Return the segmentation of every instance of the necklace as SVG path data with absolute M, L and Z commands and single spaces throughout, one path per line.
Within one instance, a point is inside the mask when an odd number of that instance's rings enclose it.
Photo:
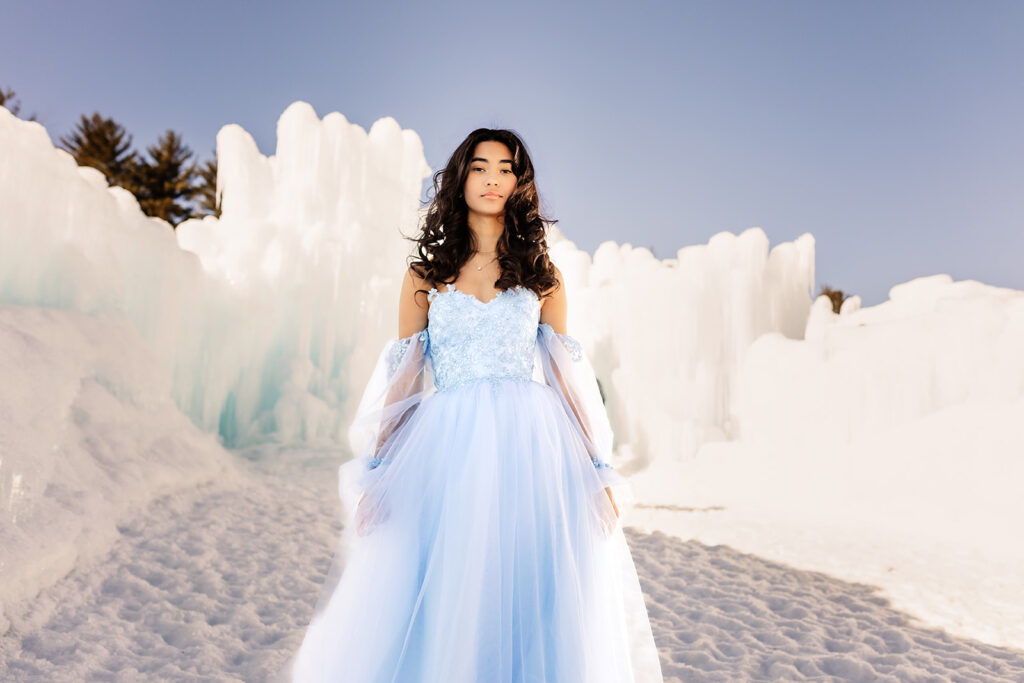
M 480 271 L 484 265 L 488 265 L 489 263 L 494 261 L 498 257 L 496 257 L 481 265 L 476 266 L 476 270 Z M 495 251 L 489 252 L 475 252 L 478 253 L 482 253 L 487 254 L 492 253 L 496 253 L 496 249 Z

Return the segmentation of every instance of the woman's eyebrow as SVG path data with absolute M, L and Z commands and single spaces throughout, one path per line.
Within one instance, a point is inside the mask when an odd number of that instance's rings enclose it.
M 479 161 L 487 163 L 490 160 L 485 158 L 479 157 L 473 157 L 470 163 Z M 502 159 L 497 162 L 500 163 L 507 163 L 511 164 L 513 160 L 509 159 Z

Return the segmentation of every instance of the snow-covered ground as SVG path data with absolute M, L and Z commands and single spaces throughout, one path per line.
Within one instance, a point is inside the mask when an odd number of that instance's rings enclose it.
M 297 648 L 337 538 L 335 469 L 348 455 L 345 431 L 382 341 L 394 336 L 395 305 L 406 245 L 396 230 L 412 231 L 425 164 L 418 136 L 385 118 L 367 132 L 335 113 L 322 118 L 297 102 L 279 120 L 277 154 L 266 158 L 238 126 L 225 126 L 217 140 L 225 213 L 177 227 L 144 217 L 132 197 L 54 148 L 43 127 L 0 112 L 0 531 L 0 678 L 14 680 L 265 680 Z M 772 247 L 760 229 L 684 248 L 671 260 L 609 241 L 590 256 L 552 229 L 552 257 L 569 280 L 570 329 L 583 343 L 602 383 L 616 436 L 615 464 L 634 484 L 622 510 L 668 679 L 1024 680 L 1024 457 L 1024 293 L 938 275 L 899 284 L 882 305 L 862 309 L 855 297 L 836 316 L 823 298 L 813 302 L 814 242 L 810 235 Z
M 41 593 L 19 627 L 0 640 L 0 679 L 15 681 L 269 681 L 298 646 L 327 569 L 338 530 L 332 452 L 265 449 L 244 454 L 228 477 L 159 499 L 146 512 L 119 526 L 119 539 L 104 560 L 79 570 Z M 915 621 L 892 606 L 876 587 L 773 561 L 728 547 L 656 532 L 647 535 L 628 526 L 626 531 L 644 591 L 666 681 L 815 680 L 899 681 L 916 680 L 1007 681 L 1024 679 L 1024 653 L 954 636 Z M 701 517 L 706 512 L 676 512 L 685 517 Z

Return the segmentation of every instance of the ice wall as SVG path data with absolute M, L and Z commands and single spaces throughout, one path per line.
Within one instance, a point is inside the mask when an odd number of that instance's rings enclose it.
M 824 297 L 815 302 L 807 324 L 806 339 L 802 342 L 767 334 L 750 347 L 736 400 L 736 411 L 741 417 L 741 440 L 779 449 L 806 445 L 845 444 L 959 405 L 1006 405 L 1024 394 L 1024 292 L 990 286 L 973 280 L 955 282 L 946 274 L 915 279 L 890 288 L 888 302 L 862 309 L 858 297 L 847 300 L 838 316 Z
M 129 318 L 171 376 L 174 401 L 204 430 L 218 432 L 229 446 L 266 439 L 340 442 L 345 430 L 344 404 L 358 388 L 360 371 L 395 323 L 398 291 L 408 245 L 399 235 L 415 227 L 421 179 L 429 173 L 418 137 L 389 118 L 378 120 L 368 133 L 336 112 L 319 120 L 309 105 L 300 102 L 288 107 L 278 122 L 278 154 L 264 158 L 246 131 L 229 124 L 218 133 L 219 190 L 223 196 L 223 216 L 185 222 L 174 231 L 163 221 L 146 218 L 129 192 L 107 186 L 98 170 L 78 167 L 68 153 L 54 148 L 42 125 L 19 120 L 0 108 L 0 202 L 5 207 L 0 228 L 0 303 L 62 307 L 89 313 L 116 312 Z
M 618 451 L 616 464 L 628 475 L 659 461 L 664 472 L 671 461 L 680 462 L 694 456 L 702 443 L 731 439 L 740 434 L 733 404 L 740 366 L 747 349 L 760 335 L 771 332 L 786 338 L 802 339 L 810 308 L 814 278 L 814 239 L 809 233 L 770 249 L 767 235 L 759 228 L 750 228 L 738 236 L 725 232 L 714 235 L 707 244 L 681 248 L 675 258 L 659 260 L 647 249 L 604 242 L 592 257 L 560 237 L 552 240 L 551 256 L 565 276 L 569 300 L 569 332 L 584 342 L 599 377 L 612 420 Z
M 195 340 L 208 350 L 205 359 L 182 370 L 204 382 L 182 381 L 177 399 L 206 429 L 218 429 L 229 443 L 247 443 L 272 435 L 276 440 L 344 441 L 347 400 L 358 393 L 382 342 L 397 333 L 397 297 L 410 245 L 401 234 L 411 235 L 416 227 L 422 178 L 430 174 L 418 136 L 387 117 L 376 122 L 368 133 L 336 112 L 319 119 L 309 105 L 295 102 L 278 121 L 278 152 L 270 158 L 261 155 L 250 135 L 236 125 L 225 126 L 218 135 L 218 192 L 222 197 L 222 216 L 180 224 L 176 231 L 181 248 L 198 255 L 208 276 L 229 286 L 230 307 Z

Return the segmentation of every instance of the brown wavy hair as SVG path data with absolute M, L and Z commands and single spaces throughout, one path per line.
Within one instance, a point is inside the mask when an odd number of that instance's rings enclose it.
M 496 141 L 505 144 L 512 153 L 512 171 L 517 180 L 516 187 L 506 200 L 503 231 L 497 243 L 497 256 L 502 274 L 494 284 L 496 289 L 506 290 L 518 285 L 530 289 L 540 298 L 558 284 L 554 268 L 549 258 L 546 240 L 546 225 L 558 222 L 541 215 L 532 162 L 525 144 L 516 133 L 505 129 L 478 128 L 470 133 L 453 152 L 444 169 L 433 174 L 433 198 L 421 203 L 429 205 L 419 236 L 406 238 L 417 243 L 416 254 L 410 255 L 409 266 L 432 286 L 455 281 L 462 267 L 475 251 L 474 236 L 468 225 L 468 209 L 463 192 L 473 153 L 479 142 Z

